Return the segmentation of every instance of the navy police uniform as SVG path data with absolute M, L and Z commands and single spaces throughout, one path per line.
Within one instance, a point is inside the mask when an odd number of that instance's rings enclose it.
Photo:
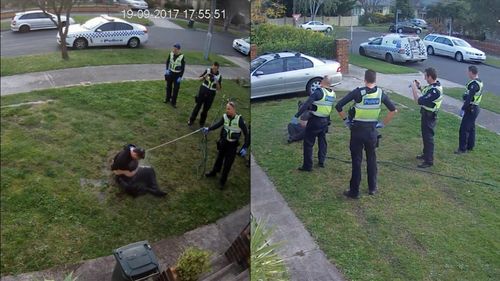
M 474 149 L 475 143 L 475 122 L 479 114 L 480 110 L 479 104 L 481 100 L 482 96 L 483 82 L 479 79 L 474 79 L 469 82 L 466 86 L 467 90 L 463 97 L 464 103 L 462 109 L 464 113 L 460 127 L 459 134 L 459 151 L 461 152 L 470 151 Z
M 430 85 L 424 87 L 422 90 L 423 95 L 418 99 L 418 104 L 422 106 L 420 111 L 421 115 L 421 131 L 423 143 L 423 151 L 422 158 L 426 164 L 433 165 L 434 157 L 433 158 L 434 150 L 434 131 L 437 121 L 437 114 L 442 102 L 443 97 L 442 94 L 443 91 L 439 81 L 437 81 Z
M 295 115 L 297 118 L 310 109 L 311 114 L 308 120 L 304 134 L 303 149 L 303 163 L 299 170 L 310 171 L 312 170 L 313 162 L 313 147 L 317 137 L 318 140 L 318 163 L 320 167 L 324 167 L 327 151 L 326 133 L 328 132 L 328 127 L 330 123 L 330 114 L 336 97 L 333 90 L 325 88 L 319 88 L 313 92 Z
M 180 82 L 178 82 L 178 79 L 183 77 L 184 72 L 185 68 L 185 62 L 183 54 L 179 54 L 175 55 L 172 51 L 168 57 L 166 61 L 166 69 L 169 70 L 169 74 L 165 75 L 166 87 L 166 92 L 165 103 L 171 102 L 172 106 L 176 107 L 176 103 L 178 94 L 180 87 Z
M 377 169 L 376 150 L 378 138 L 378 133 L 376 129 L 378 118 L 381 108 L 382 103 L 391 111 L 397 110 L 394 105 L 386 94 L 376 86 L 372 88 L 365 87 L 357 88 L 352 91 L 339 101 L 335 107 L 338 112 L 341 112 L 343 107 L 349 102 L 354 101 L 354 106 L 349 111 L 349 118 L 351 122 L 351 128 L 350 147 L 352 163 L 352 171 L 349 194 L 354 197 L 359 196 L 359 189 L 361 178 L 361 165 L 363 157 L 363 148 L 366 154 L 368 183 L 369 192 L 377 192 Z
M 200 86 L 198 95 L 194 98 L 196 103 L 189 120 L 189 126 L 195 121 L 200 109 L 203 107 L 200 117 L 200 127 L 203 127 L 206 121 L 207 116 L 215 97 L 217 89 L 217 85 L 222 86 L 222 76 L 218 70 L 215 74 L 210 67 L 199 77 L 205 77 L 202 84 Z

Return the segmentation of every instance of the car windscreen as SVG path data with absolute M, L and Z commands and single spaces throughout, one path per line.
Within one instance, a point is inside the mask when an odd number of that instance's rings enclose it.
M 460 39 L 454 39 L 452 40 L 453 42 L 456 46 L 467 47 L 471 47 L 471 45 L 465 41 Z
M 102 23 L 101 19 L 97 18 L 93 18 L 95 19 L 91 19 L 85 22 L 82 26 L 83 27 L 89 30 L 91 30 L 98 26 L 98 25 Z
M 266 59 L 262 58 L 257 58 L 251 62 L 251 72 L 258 68 L 261 65 L 267 61 Z

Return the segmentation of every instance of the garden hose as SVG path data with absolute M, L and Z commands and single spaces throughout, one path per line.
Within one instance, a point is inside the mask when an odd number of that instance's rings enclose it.
M 417 168 L 413 167 L 406 166 L 395 162 L 384 160 L 377 160 L 377 163 L 382 164 L 391 165 L 404 169 L 411 170 L 438 176 L 443 177 L 459 180 L 474 183 L 481 184 L 497 188 L 499 188 L 500 187 L 496 185 L 488 182 L 477 180 L 470 179 L 458 176 L 450 175 L 445 174 Z M 351 161 L 342 159 L 335 157 L 331 156 L 327 156 L 327 158 L 336 160 L 345 163 L 351 164 Z

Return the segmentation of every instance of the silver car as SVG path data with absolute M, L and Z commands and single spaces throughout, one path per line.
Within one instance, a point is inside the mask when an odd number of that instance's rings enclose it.
M 57 16 L 53 14 L 49 13 L 45 13 L 41 10 L 35 10 L 33 11 L 29 11 L 17 13 L 16 14 L 11 21 L 11 25 L 10 26 L 12 31 L 27 32 L 31 30 L 48 29 L 58 28 L 50 18 L 54 19 L 57 23 Z M 65 26 L 68 22 L 65 16 L 61 15 L 61 21 Z M 75 22 L 71 17 L 69 20 L 69 24 L 74 24 Z
M 341 81 L 342 77 L 340 65 L 337 61 L 320 59 L 300 53 L 284 52 L 278 53 L 264 54 L 251 61 L 251 99 L 288 93 L 299 92 L 305 91 L 309 94 L 319 87 L 320 82 L 323 76 L 328 75 L 332 80 L 332 85 Z

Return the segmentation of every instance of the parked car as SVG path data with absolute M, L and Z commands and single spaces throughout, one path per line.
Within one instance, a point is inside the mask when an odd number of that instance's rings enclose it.
M 57 24 L 57 16 L 53 14 L 49 13 L 45 13 L 41 10 L 36 10 L 32 11 L 28 11 L 24 12 L 16 13 L 14 17 L 12 18 L 10 27 L 12 31 L 27 32 L 31 30 L 48 29 L 52 29 L 57 28 L 57 25 L 50 19 L 53 18 Z M 68 25 L 68 20 L 66 20 L 66 16 L 61 15 L 61 21 L 63 25 Z M 73 24 L 75 23 L 74 19 L 70 17 L 69 24 Z
M 419 27 L 409 22 L 399 22 L 397 25 L 391 24 L 389 28 L 389 32 L 406 33 L 414 33 L 419 34 L 422 32 L 422 28 Z
M 422 19 L 415 18 L 408 21 L 410 22 L 410 23 L 421 28 L 426 29 L 428 28 L 428 25 L 426 21 Z
M 118 2 L 121 4 L 125 4 L 129 6 L 132 9 L 141 10 L 145 10 L 149 8 L 148 5 L 148 3 L 142 0 L 119 0 Z
M 467 42 L 462 39 L 456 37 L 436 34 L 428 34 L 423 40 L 427 47 L 427 53 L 430 55 L 439 55 L 448 56 L 453 58 L 459 62 L 464 61 L 484 62 L 486 60 L 486 56 L 484 52 L 478 49 L 473 47 Z
M 250 51 L 250 38 L 240 38 L 242 39 L 237 39 L 233 40 L 233 45 L 232 43 L 233 48 L 245 55 L 249 55 Z
M 288 52 L 281 52 L 262 55 L 251 61 L 251 99 L 255 98 L 305 91 L 309 94 L 320 86 L 320 82 L 325 75 L 329 76 L 334 84 L 341 81 L 342 77 L 340 65 L 337 61 L 327 60 L 320 59 L 300 53 Z
M 423 41 L 418 36 L 414 35 L 388 34 L 383 36 L 370 38 L 368 42 L 360 43 L 359 52 L 360 55 L 383 59 L 390 63 L 399 62 L 406 62 L 423 61 L 427 59 L 426 47 Z
M 146 27 L 142 25 L 134 23 L 130 23 L 121 19 L 104 15 L 89 20 L 82 25 L 78 24 L 70 25 L 69 28 L 66 40 L 66 46 L 78 49 L 83 49 L 92 46 L 103 46 L 126 45 L 131 48 L 135 48 L 148 41 L 148 31 Z M 61 40 L 59 34 L 57 34 L 57 40 L 58 44 L 61 44 Z
M 325 24 L 319 21 L 310 21 L 301 25 L 302 28 L 307 30 L 320 31 L 330 32 L 333 31 L 333 27 L 330 25 Z

